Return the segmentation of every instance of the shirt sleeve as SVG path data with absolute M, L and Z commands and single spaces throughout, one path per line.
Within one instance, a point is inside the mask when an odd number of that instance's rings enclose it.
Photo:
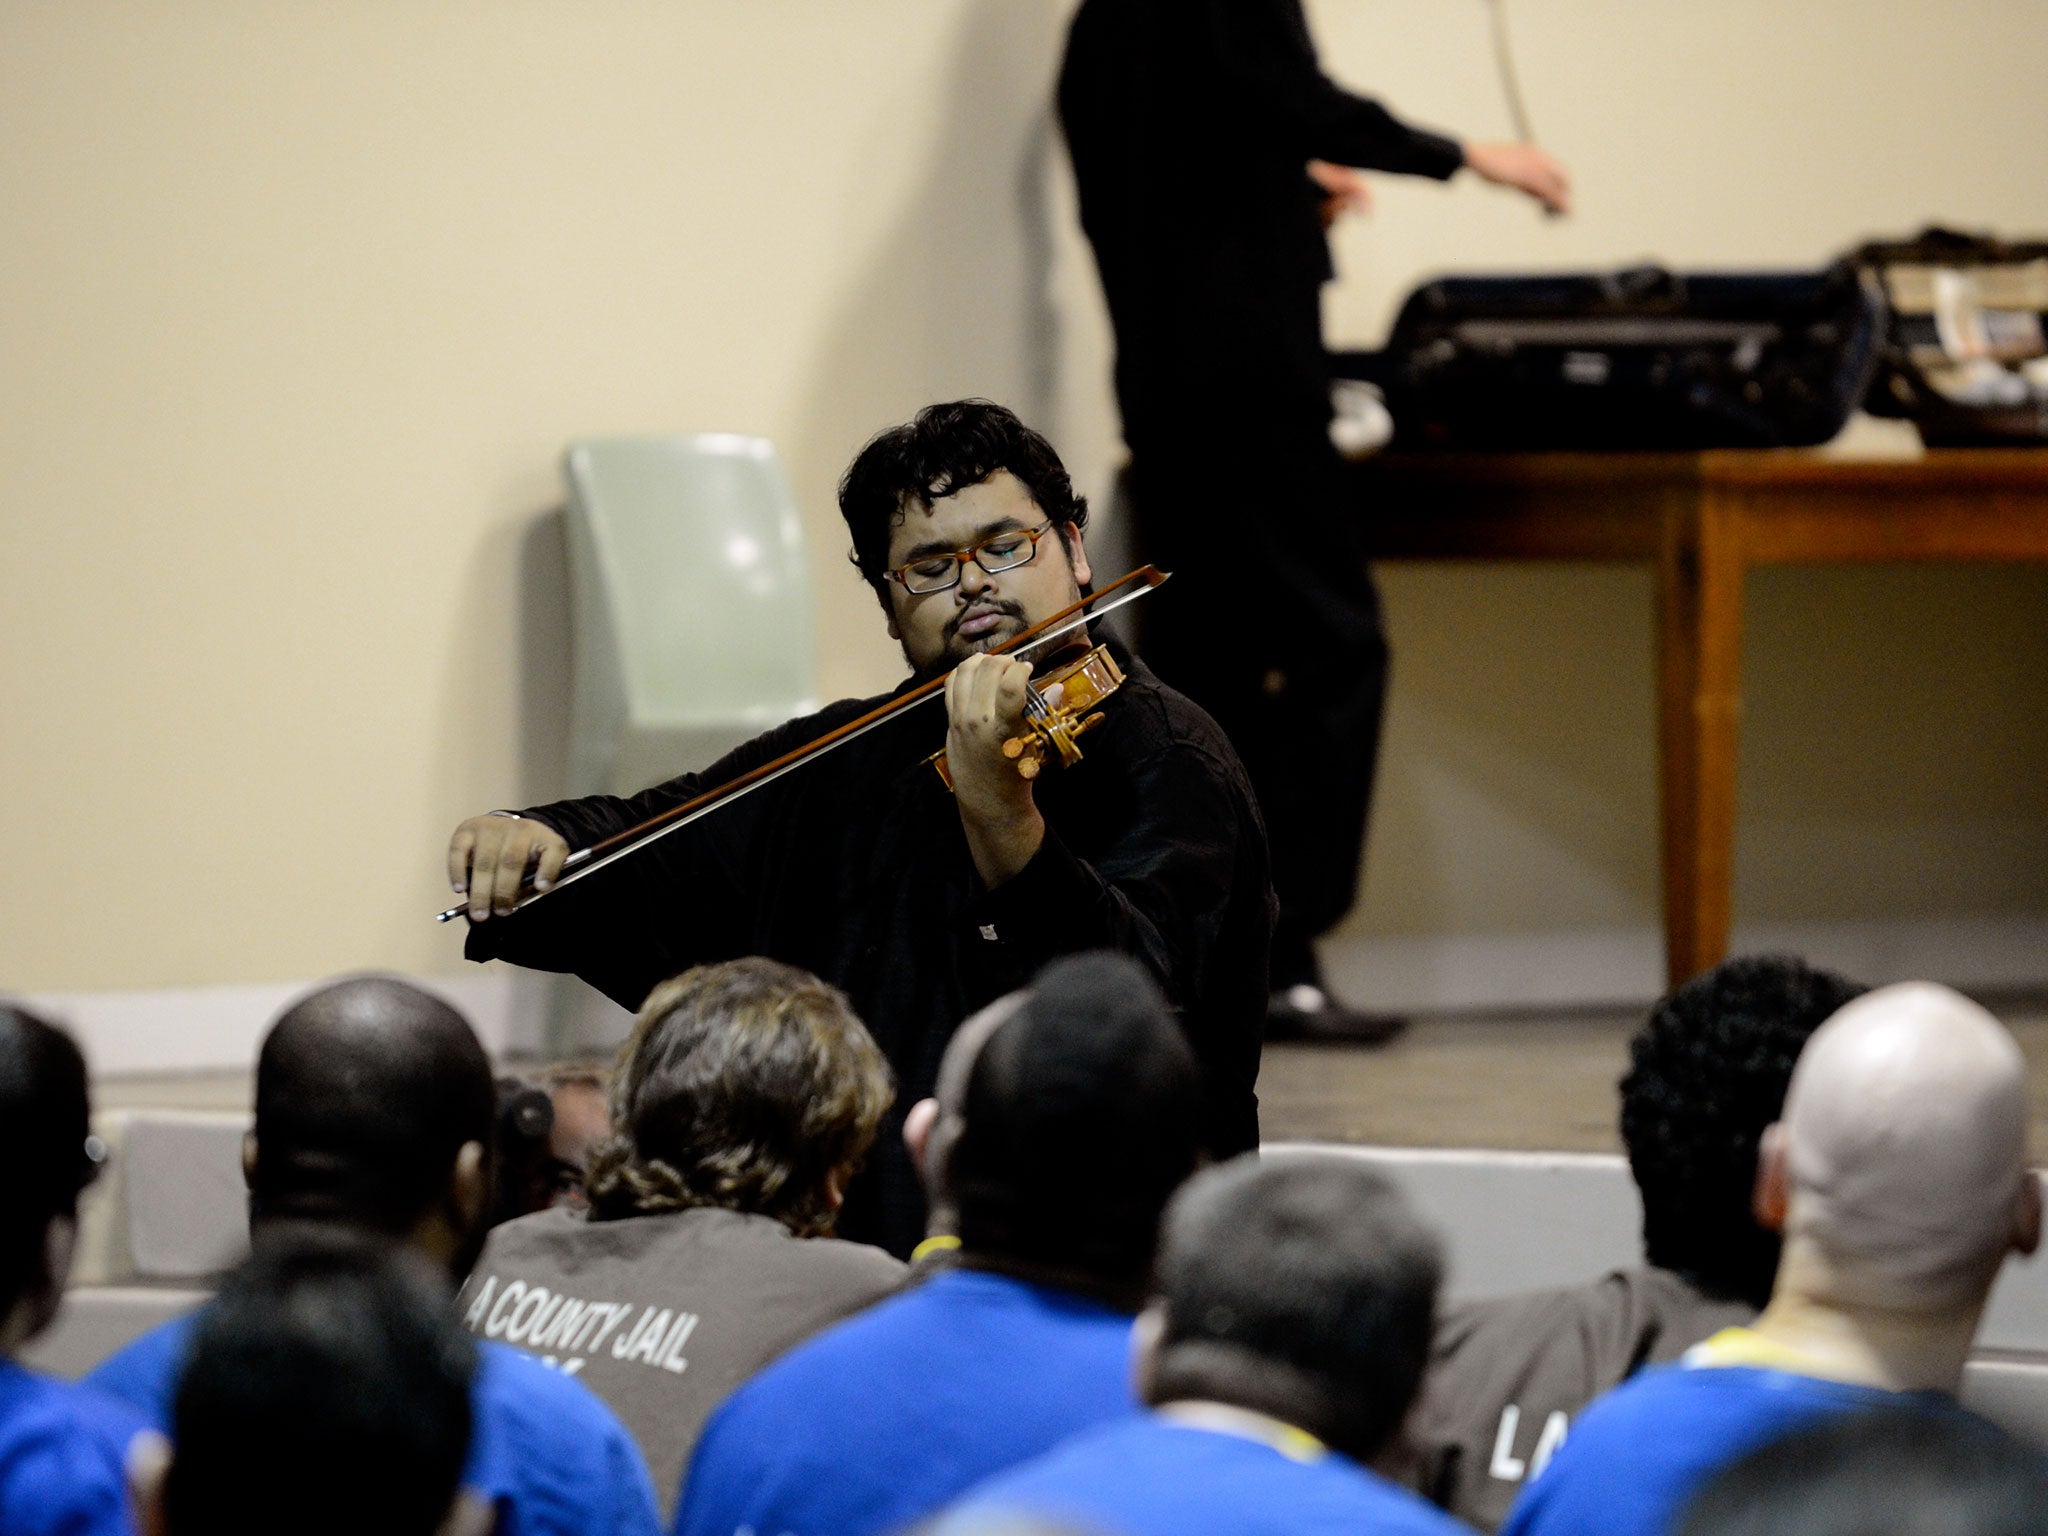
M 605 1450 L 611 1467 L 608 1485 L 612 1491 L 615 1507 L 608 1529 L 602 1536 L 660 1536 L 661 1529 L 656 1499 L 649 1472 L 637 1445 L 621 1427 L 614 1425 Z
M 465 957 L 478 961 L 501 959 L 529 968 L 575 974 L 628 1010 L 636 1010 L 654 984 L 693 965 L 750 953 L 748 871 L 758 867 L 749 850 L 775 791 L 771 788 L 747 796 L 512 915 L 469 926 Z M 640 824 L 814 739 L 837 722 L 834 715 L 862 707 L 853 703 L 780 727 L 736 749 L 700 773 L 685 774 L 630 797 L 592 796 L 532 807 L 519 813 L 549 825 L 578 851 Z
M 1200 27 L 1224 95 L 1223 106 L 1246 130 L 1267 136 L 1305 159 L 1318 158 L 1357 167 L 1446 179 L 1463 165 L 1463 149 L 1455 139 L 1407 125 L 1377 101 L 1346 91 L 1322 72 L 1299 0 L 1190 0 L 1190 24 Z
M 1245 957 L 1223 945 L 1225 921 L 1245 876 L 1240 864 L 1247 842 L 1261 849 L 1264 841 L 1241 772 L 1198 745 L 1183 741 L 1149 754 L 1135 766 L 1134 814 L 1117 838 L 1091 861 L 1078 857 L 1050 825 L 1038 851 L 1018 875 L 982 896 L 976 918 L 1033 971 L 1058 955 L 1096 947 L 1132 954 L 1149 968 L 1173 1003 L 1184 1010 L 1207 993 L 1212 964 L 1242 964 Z

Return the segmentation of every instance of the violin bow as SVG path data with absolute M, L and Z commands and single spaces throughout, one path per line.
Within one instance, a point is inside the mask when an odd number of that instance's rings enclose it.
M 554 881 L 543 891 L 524 884 L 511 909 L 514 913 L 646 847 L 940 694 L 954 667 L 820 737 L 569 855 Z M 1059 640 L 1162 585 L 1171 575 L 1148 563 L 1057 612 L 984 654 L 1021 655 Z M 449 922 L 469 910 L 466 901 L 437 914 L 436 922 Z

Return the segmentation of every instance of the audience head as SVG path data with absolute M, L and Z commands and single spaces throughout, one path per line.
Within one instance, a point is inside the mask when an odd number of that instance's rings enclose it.
M 913 508 L 929 512 L 932 504 L 1006 471 L 1018 481 L 1048 521 L 1070 538 L 1086 526 L 1088 509 L 1051 444 L 1008 409 L 986 400 L 969 399 L 927 406 L 911 422 L 880 433 L 864 446 L 840 481 L 839 505 L 852 537 L 852 561 L 890 613 L 888 555 L 892 531 Z
M 1786 955 L 1734 958 L 1691 980 L 1662 999 L 1630 1045 L 1631 1067 L 1621 1082 L 1621 1131 L 1642 1202 L 1645 1257 L 1653 1264 L 1679 1273 L 1708 1294 L 1761 1306 L 1768 1299 L 1779 1256 L 1779 1235 L 1759 1225 L 1752 1209 L 1760 1141 L 1766 1127 L 1778 1118 L 1797 1057 L 1811 1033 L 1864 988 Z
M 168 1465 L 143 1475 L 141 1494 L 149 1536 L 252 1536 L 287 1529 L 304 1536 L 431 1536 L 450 1513 L 471 1430 L 470 1385 L 476 1363 L 475 1346 L 452 1313 L 443 1283 L 417 1255 L 381 1243 L 300 1239 L 268 1245 L 230 1277 L 213 1303 L 199 1315 L 173 1405 L 174 1454 Z
M 267 1035 L 258 1057 L 254 1130 L 246 1150 L 253 1222 L 259 1230 L 283 1223 L 341 1223 L 412 1241 L 458 1273 L 474 1258 L 488 1213 L 495 1102 L 492 1070 L 484 1051 L 462 1016 L 441 999 L 399 978 L 363 975 L 326 985 L 289 1007 Z
M 1827 1418 L 1753 1451 L 1720 1471 L 1700 1492 L 1678 1529 L 1678 1536 L 1945 1536 L 2048 1536 L 2048 1461 L 1986 1421 L 1953 1409 L 1916 1405 L 1888 1406 Z
M 594 1155 L 587 1182 L 593 1218 L 605 1219 L 709 1206 L 774 1216 L 801 1236 L 827 1232 L 836 1216 L 845 1183 L 865 1155 L 894 1093 L 888 1063 L 842 993 L 803 970 L 770 960 L 750 958 L 697 967 L 656 988 L 648 998 L 621 1053 L 612 1088 L 611 1117 L 616 1130 Z
M 494 1081 L 495 1114 L 494 1191 L 489 1221 L 492 1226 L 549 1208 L 552 1202 L 557 1175 L 551 1145 L 555 1117 L 550 1094 L 521 1076 L 503 1075 Z
M 919 1108 L 910 1131 L 935 1206 L 950 1210 L 964 1253 L 979 1262 L 1086 1283 L 1134 1304 L 1148 1274 L 1164 1203 L 1200 1160 L 1200 1091 L 1197 1065 L 1160 989 L 1134 960 L 1105 952 L 1071 956 L 1046 965 L 1028 991 L 986 1008 L 957 1033 L 941 1065 L 937 1099 Z
M 1210 1401 L 1260 1412 L 1301 1428 L 1362 1463 L 1373 1459 L 1391 1442 L 1414 1400 L 1427 1364 L 1442 1266 L 1438 1241 L 1386 1178 L 1354 1159 L 1332 1156 L 1262 1160 L 1252 1153 L 1200 1174 L 1176 1196 L 1165 1217 L 1159 1267 L 1159 1301 L 1142 1328 L 1141 1384 L 1148 1402 Z
M 11 1189 L 0 1223 L 0 1354 L 9 1354 L 46 1326 L 53 1315 L 70 1266 L 80 1193 L 95 1179 L 105 1155 L 91 1132 L 87 1072 L 81 1053 L 66 1032 L 19 1008 L 0 1004 L 0 1164 L 9 1170 Z
M 594 1152 L 612 1132 L 608 1106 L 611 1078 L 608 1066 L 596 1061 L 567 1061 L 552 1064 L 539 1074 L 539 1083 L 549 1094 L 553 1116 L 549 1145 L 553 1179 L 550 1203 L 581 1208 L 588 1204 L 583 1186 Z
M 2041 1194 L 2026 1160 L 2028 1119 L 2024 1062 L 2012 1036 L 1986 1011 L 1944 986 L 1908 982 L 1871 992 L 1845 1006 L 1812 1037 L 1795 1070 L 1781 1123 L 1767 1133 L 1757 1195 L 1759 1213 L 1785 1232 L 1787 1269 L 1796 1269 L 1798 1286 L 1836 1305 L 1938 1314 L 1981 1305 L 2007 1251 L 2031 1252 L 2039 1237 Z

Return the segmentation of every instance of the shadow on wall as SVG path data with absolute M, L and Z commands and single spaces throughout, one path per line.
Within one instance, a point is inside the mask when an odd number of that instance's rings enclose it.
M 842 308 L 818 344 L 811 385 L 790 441 L 780 445 L 798 486 L 830 486 L 866 438 L 936 400 L 981 394 L 1009 405 L 1028 421 L 1044 423 L 1052 412 L 1058 335 L 1051 295 L 1052 233 L 1045 183 L 1047 157 L 1059 152 L 1051 118 L 1052 91 L 1064 35 L 1062 8 L 983 0 L 963 9 L 945 77 L 944 108 L 931 136 L 932 155 L 879 246 L 855 257 Z M 846 546 L 846 535 L 828 498 L 805 509 L 828 615 Z M 831 657 L 844 644 L 827 626 L 825 690 L 836 687 Z M 848 199 L 887 197 L 888 186 L 878 177 L 875 185 L 846 188 Z
M 573 641 L 569 597 L 566 513 L 559 505 L 541 512 L 525 523 L 518 554 L 519 649 L 517 679 L 518 738 L 517 755 L 519 804 L 540 804 L 560 798 L 566 793 Z

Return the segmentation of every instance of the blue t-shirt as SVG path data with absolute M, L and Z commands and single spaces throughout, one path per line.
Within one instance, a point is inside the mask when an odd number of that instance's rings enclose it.
M 1516 1500 L 1500 1536 L 1664 1536 L 1705 1481 L 1727 1463 L 1822 1416 L 1919 1398 L 1762 1367 L 1677 1364 L 1644 1372 L 1594 1401 L 1573 1425 L 1564 1444 Z
M 461 1484 L 497 1511 L 496 1536 L 653 1536 L 660 1529 L 651 1482 L 636 1444 L 613 1413 L 584 1386 L 518 1349 L 480 1340 L 478 1368 L 472 1384 L 472 1435 Z M 177 1382 L 197 1315 L 166 1322 L 110 1357 L 86 1378 L 87 1384 L 131 1404 L 155 1427 L 169 1435 Z
M 1036 1517 L 1058 1526 L 1115 1536 L 1468 1536 L 1467 1528 L 1415 1494 L 1330 1451 L 1299 1457 L 1265 1442 L 1153 1415 L 1100 1428 L 976 1488 L 941 1521 L 934 1533 L 1000 1530 L 1006 1517 Z
M 1135 1412 L 1128 1359 L 1132 1318 L 1069 1293 L 979 1271 L 952 1270 L 868 1310 L 798 1346 L 743 1385 L 710 1418 L 682 1485 L 675 1529 L 679 1536 L 731 1536 L 744 1529 L 770 1536 L 886 1536 L 935 1511 L 976 1482 L 1045 1451 L 1074 1433 Z
M 148 1426 L 128 1405 L 99 1393 L 29 1371 L 11 1360 L 0 1359 L 0 1531 L 7 1536 L 129 1536 L 133 1532 L 125 1472 L 126 1453 L 134 1437 Z

